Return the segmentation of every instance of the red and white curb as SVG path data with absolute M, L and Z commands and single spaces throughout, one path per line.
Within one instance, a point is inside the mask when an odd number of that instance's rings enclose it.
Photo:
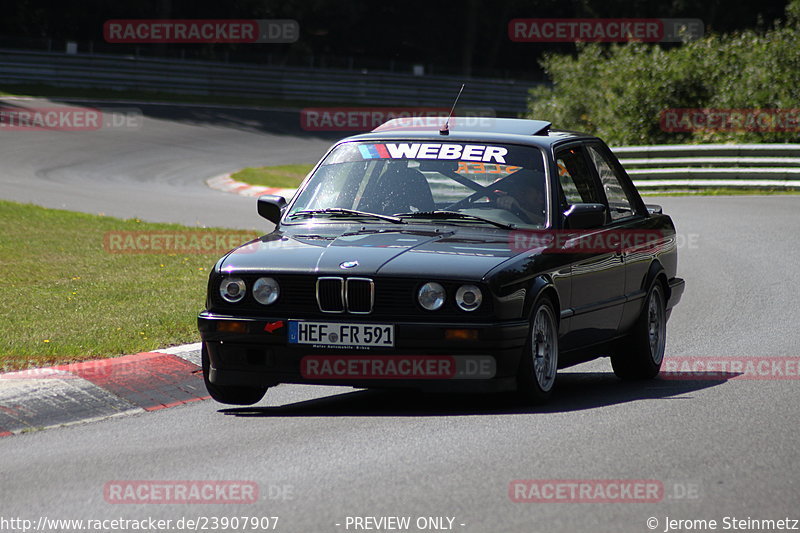
M 263 195 L 277 195 L 285 197 L 288 201 L 294 194 L 297 189 L 291 188 L 279 188 L 259 186 L 237 181 L 232 178 L 230 173 L 208 179 L 206 182 L 209 187 L 216 190 L 251 197 L 255 197 Z
M 200 360 L 200 343 L 118 357 L 0 374 L 0 437 L 36 430 L 162 409 L 209 398 L 203 382 Z

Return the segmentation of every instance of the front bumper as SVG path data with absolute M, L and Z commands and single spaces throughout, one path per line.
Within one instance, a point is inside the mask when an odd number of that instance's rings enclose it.
M 209 361 L 209 381 L 220 386 L 270 387 L 280 383 L 295 383 L 368 387 L 403 387 L 434 391 L 461 392 L 494 392 L 514 389 L 519 361 L 527 339 L 530 324 L 526 321 L 468 323 L 394 322 L 395 346 L 391 348 L 354 348 L 291 344 L 288 340 L 288 319 L 284 317 L 249 317 L 222 315 L 204 311 L 198 316 L 198 326 Z M 366 367 L 373 368 L 437 369 L 446 371 L 425 374 L 396 372 L 372 373 L 363 371 Z M 448 331 L 469 330 L 468 339 L 448 339 Z M 349 316 L 338 322 L 372 322 Z M 335 372 L 318 372 L 321 361 L 323 367 Z

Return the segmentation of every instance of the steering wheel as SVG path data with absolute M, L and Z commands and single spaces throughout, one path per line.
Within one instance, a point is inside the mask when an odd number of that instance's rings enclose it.
M 515 201 L 512 206 L 508 207 L 501 208 L 509 211 L 525 223 L 531 224 L 535 222 L 530 218 L 530 214 L 523 210 L 520 205 L 518 201 Z M 496 199 L 494 202 L 496 206 L 497 204 Z M 495 195 L 497 199 L 500 195 Z
M 490 203 L 494 204 L 500 195 L 492 190 L 487 189 L 485 190 L 476 192 L 471 195 L 443 208 L 445 210 L 456 210 L 464 207 L 476 200 L 483 197 L 489 197 Z
M 502 209 L 511 213 L 524 223 L 529 224 L 535 223 L 531 218 L 528 213 L 521 209 L 518 203 L 509 208 L 502 208 L 497 205 L 498 199 L 502 197 L 500 191 L 488 190 L 477 192 L 453 204 L 444 207 L 444 210 L 456 210 L 465 207 L 474 200 L 485 197 L 489 198 L 489 205 L 499 209 Z

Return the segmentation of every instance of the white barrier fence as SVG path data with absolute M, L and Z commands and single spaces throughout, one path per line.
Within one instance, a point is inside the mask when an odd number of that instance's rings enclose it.
M 800 188 L 800 144 L 710 144 L 706 145 L 671 145 L 618 147 L 612 149 L 638 188 L 700 188 L 709 187 L 754 188 Z
M 232 64 L 207 61 L 176 60 L 117 56 L 105 54 L 71 54 L 0 49 L 0 80 L 7 84 L 43 84 L 62 87 L 88 87 L 119 90 L 142 90 L 183 94 L 276 99 L 376 106 L 437 107 L 450 107 L 463 81 L 468 87 L 460 101 L 463 107 L 491 109 L 496 113 L 521 113 L 527 110 L 528 90 L 537 83 L 502 79 L 475 78 L 465 79 L 458 77 L 403 74 L 378 71 L 365 72 L 341 69 L 286 67 L 251 64 Z

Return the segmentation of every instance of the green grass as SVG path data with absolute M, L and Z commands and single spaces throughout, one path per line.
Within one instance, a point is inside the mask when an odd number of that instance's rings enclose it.
M 314 166 L 314 164 L 293 164 L 288 165 L 257 167 L 247 167 L 231 175 L 233 179 L 254 185 L 282 188 L 297 188 L 301 182 Z
M 235 245 L 255 236 L 255 232 L 215 229 L 200 229 L 171 224 L 156 224 L 51 209 L 0 201 L 0 279 L 4 302 L 0 310 L 0 371 L 135 353 L 199 340 L 196 328 L 196 315 L 203 308 L 209 270 L 225 250 L 201 250 L 208 253 L 173 253 L 141 254 L 108 252 L 104 239 L 108 232 L 128 231 L 147 232 L 168 232 L 172 235 L 201 236 L 210 233 L 223 235 Z

